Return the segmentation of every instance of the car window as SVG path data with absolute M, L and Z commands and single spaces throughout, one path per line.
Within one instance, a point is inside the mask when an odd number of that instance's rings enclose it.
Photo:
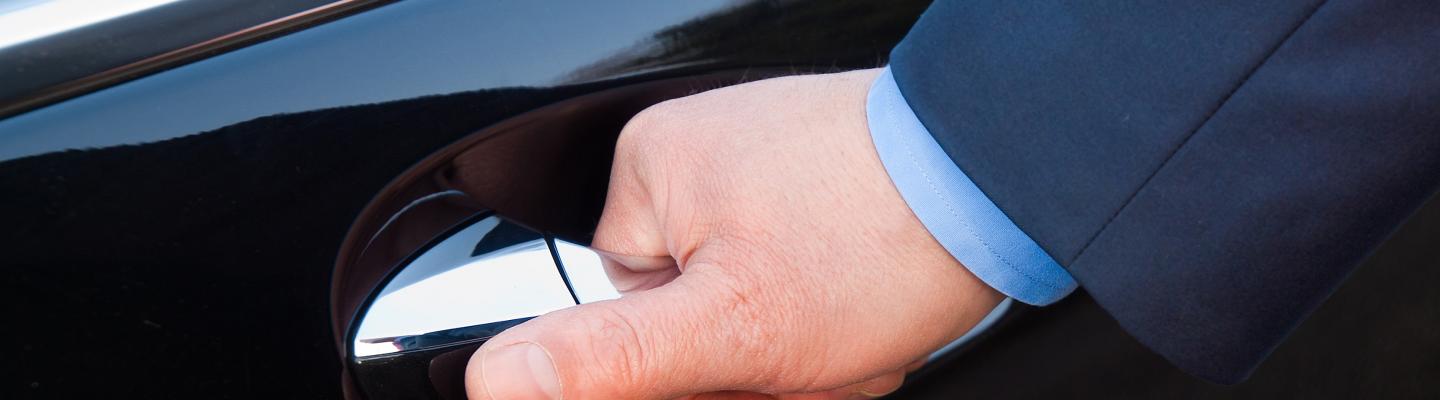
M 379 0 L 64 0 L 0 0 L 0 119 L 34 108 L 252 43 L 383 2 Z

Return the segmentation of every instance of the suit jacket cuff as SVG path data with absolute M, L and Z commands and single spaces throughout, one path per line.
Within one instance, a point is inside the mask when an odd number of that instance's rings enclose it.
M 868 123 L 877 152 L 894 184 L 911 209 L 931 234 L 950 254 L 984 282 L 1007 296 L 1031 305 L 1048 305 L 1073 292 L 1077 285 L 1073 277 L 1003 213 L 956 165 L 915 115 L 901 93 L 890 71 L 887 67 L 871 87 L 867 101 Z

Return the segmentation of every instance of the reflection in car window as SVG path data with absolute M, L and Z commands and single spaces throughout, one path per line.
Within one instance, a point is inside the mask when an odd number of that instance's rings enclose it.
M 180 0 L 110 0 L 102 1 L 80 0 L 0 0 L 0 49 L 81 27 L 175 2 Z

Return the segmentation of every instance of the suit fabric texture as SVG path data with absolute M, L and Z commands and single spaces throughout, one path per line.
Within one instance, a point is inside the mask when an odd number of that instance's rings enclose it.
M 1172 2 L 944 1 L 934 3 L 892 54 L 891 72 L 915 114 L 960 169 L 1020 228 L 1049 254 L 1133 337 L 1177 366 L 1202 378 L 1224 383 L 1241 382 L 1382 241 L 1440 187 L 1440 3 L 1421 1 Z

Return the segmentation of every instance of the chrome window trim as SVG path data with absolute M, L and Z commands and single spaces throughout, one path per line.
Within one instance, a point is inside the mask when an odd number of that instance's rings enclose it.
M 174 2 L 86 27 L 40 38 L 0 49 L 0 120 L 64 100 L 260 42 L 387 3 L 394 0 L 334 0 L 311 7 L 316 0 L 296 0 L 288 2 L 255 2 L 248 0 L 222 2 L 208 0 Z M 223 3 L 236 7 L 303 7 L 294 12 L 279 10 L 283 17 L 234 23 L 245 28 L 224 32 L 212 32 L 201 29 L 187 32 L 183 29 L 170 29 L 171 25 L 196 17 L 195 13 L 218 8 Z M 143 43 L 146 37 L 160 38 L 166 36 L 187 35 L 178 46 L 159 50 L 142 46 L 126 47 L 117 44 L 114 35 L 126 33 L 125 41 Z M 89 57 L 98 49 L 112 50 L 109 55 Z M 58 76 L 54 71 L 65 71 Z

